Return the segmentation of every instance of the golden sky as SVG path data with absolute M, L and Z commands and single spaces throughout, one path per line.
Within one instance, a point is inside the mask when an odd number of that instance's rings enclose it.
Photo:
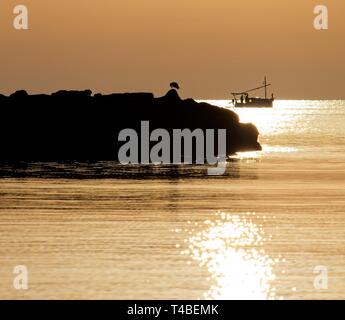
M 276 97 L 282 99 L 328 99 L 345 98 L 345 1 L 340 0 L 166 0 L 6 0 L 0 2 L 0 92 L 7 94 L 19 89 L 25 89 L 31 93 L 48 93 L 62 88 L 71 89 L 89 88 L 95 92 L 149 91 L 159 95 L 167 91 L 169 81 L 178 81 L 182 87 L 181 95 L 186 98 L 230 98 L 229 92 L 260 85 L 265 74 L 273 84 Z M 18 31 L 13 28 L 13 7 L 19 4 L 27 5 L 29 12 L 29 31 Z M 316 31 L 313 26 L 313 8 L 319 4 L 326 4 L 329 10 L 329 30 Z

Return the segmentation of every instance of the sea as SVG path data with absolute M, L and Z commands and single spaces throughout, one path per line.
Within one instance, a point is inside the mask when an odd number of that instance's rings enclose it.
M 240 299 L 345 299 L 345 101 L 278 100 L 274 102 L 274 108 L 232 108 L 226 100 L 207 100 L 212 104 L 235 111 L 243 122 L 254 122 L 260 133 L 259 140 L 263 147 L 261 152 L 239 153 L 228 160 L 225 174 L 221 176 L 207 176 L 207 165 L 170 165 L 122 166 L 112 162 L 2 163 L 0 169 L 0 299 Z

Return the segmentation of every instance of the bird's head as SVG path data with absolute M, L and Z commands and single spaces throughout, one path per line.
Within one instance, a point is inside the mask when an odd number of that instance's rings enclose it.
M 170 82 L 170 87 L 179 90 L 177 89 L 181 89 L 180 88 L 177 82 L 172 82 L 171 84 Z

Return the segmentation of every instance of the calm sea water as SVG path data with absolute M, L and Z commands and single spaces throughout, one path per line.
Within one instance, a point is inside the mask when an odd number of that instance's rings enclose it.
M 345 297 L 345 101 L 276 101 L 273 109 L 235 109 L 242 121 L 257 124 L 264 151 L 240 154 L 229 161 L 226 174 L 221 177 L 208 177 L 204 166 L 140 166 L 122 167 L 113 163 L 26 163 L 0 166 L 0 298 L 32 298 L 177 299 L 290 299 L 297 298 L 338 299 Z M 25 265 L 29 272 L 29 289 L 24 291 L 15 290 L 13 286 L 15 265 Z M 210 101 L 222 107 L 228 107 L 228 101 Z

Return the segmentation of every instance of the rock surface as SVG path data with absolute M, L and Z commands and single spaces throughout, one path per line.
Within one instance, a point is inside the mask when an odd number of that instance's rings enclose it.
M 168 130 L 177 129 L 227 129 L 227 151 L 228 155 L 241 151 L 262 150 L 258 140 L 258 131 L 253 124 L 244 124 L 239 122 L 239 117 L 235 112 L 204 103 L 198 103 L 192 99 L 181 100 L 175 89 L 171 89 L 164 97 L 156 98 L 150 93 L 134 93 L 112 94 L 107 95 L 97 94 L 93 96 L 91 90 L 79 91 L 59 91 L 50 95 L 29 95 L 23 90 L 16 92 L 8 97 L 0 95 L 0 111 L 2 124 L 0 130 L 0 160 L 23 161 L 94 160 L 117 160 L 117 149 L 124 143 L 117 140 L 118 134 L 123 128 L 132 128 L 140 132 L 141 121 L 148 120 L 150 124 L 150 129 L 163 128 Z

